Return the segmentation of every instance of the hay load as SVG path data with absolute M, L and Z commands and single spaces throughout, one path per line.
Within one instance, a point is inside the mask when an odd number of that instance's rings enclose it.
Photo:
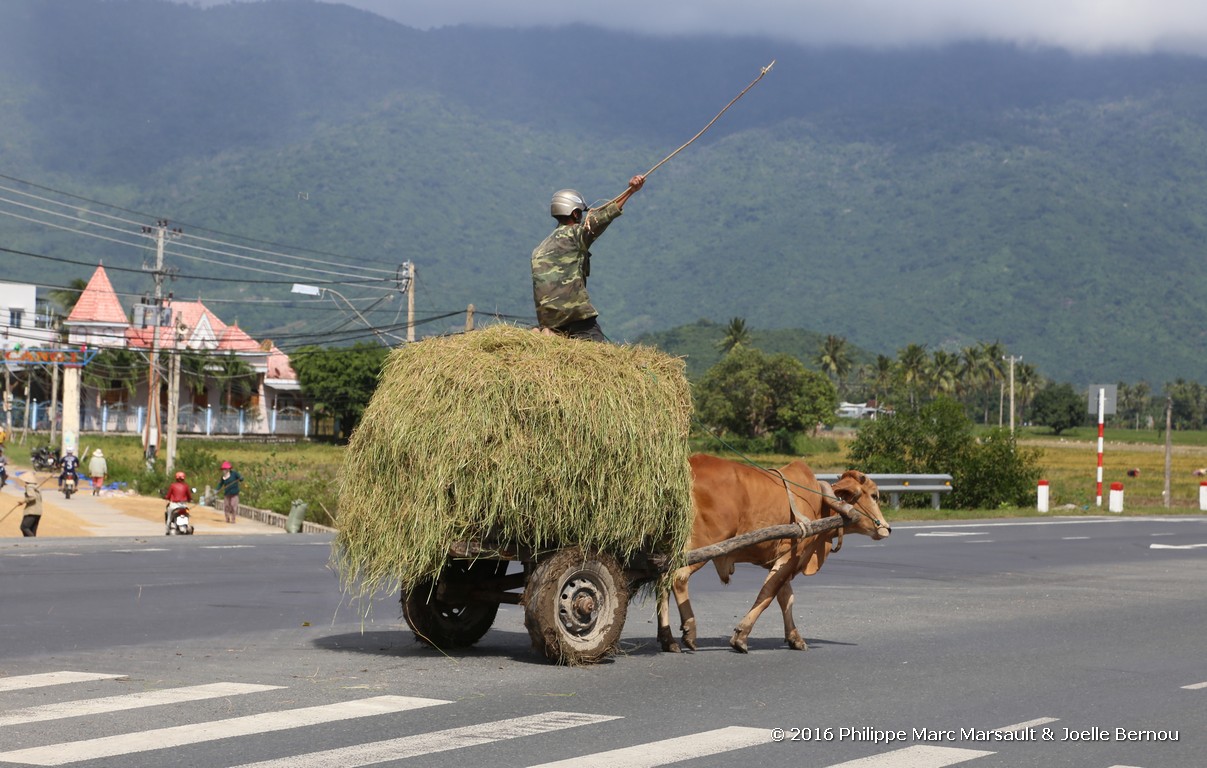
M 687 439 L 692 404 L 682 361 L 650 348 L 575 341 L 501 325 L 458 336 L 426 340 L 395 350 L 386 362 L 379 385 L 350 442 L 341 479 L 339 529 L 334 557 L 346 585 L 357 583 L 362 591 L 399 586 L 406 590 L 441 573 L 452 541 L 475 540 L 542 550 L 575 544 L 622 557 L 642 548 L 680 554 L 689 536 L 692 517 Z

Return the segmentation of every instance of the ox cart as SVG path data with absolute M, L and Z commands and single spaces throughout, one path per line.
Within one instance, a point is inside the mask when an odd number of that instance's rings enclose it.
M 536 650 L 555 663 L 580 664 L 595 663 L 611 655 L 619 642 L 631 594 L 668 572 L 674 560 L 666 553 L 639 551 L 623 559 L 607 552 L 589 552 L 576 545 L 540 551 L 478 541 L 462 541 L 451 544 L 445 568 L 435 580 L 423 582 L 402 594 L 403 616 L 418 640 L 438 648 L 466 648 L 479 641 L 491 627 L 502 603 L 524 606 L 524 622 Z M 807 538 L 842 527 L 851 508 L 839 515 L 764 528 L 687 552 L 683 565 L 706 561 L 751 545 L 775 539 Z M 507 573 L 510 562 L 522 563 L 522 572 Z

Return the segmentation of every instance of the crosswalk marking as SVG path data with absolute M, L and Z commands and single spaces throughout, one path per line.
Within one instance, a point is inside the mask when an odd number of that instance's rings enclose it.
M 238 717 L 221 720 L 17 750 L 0 753 L 0 762 L 19 762 L 50 766 L 146 751 L 163 749 L 215 740 L 397 712 L 450 703 L 442 700 L 396 696 L 379 696 L 359 700 Z
M 127 676 L 109 674 L 66 671 L 35 674 L 4 678 L 0 678 L 0 692 L 49 686 L 62 684 L 100 680 L 120 679 Z
M 1030 728 L 1058 721 L 1058 718 L 1044 717 L 1025 722 L 993 729 L 994 732 L 1010 733 L 1024 730 Z
M 565 760 L 541 764 L 532 768 L 647 768 L 712 755 L 756 745 L 772 743 L 770 729 L 733 726 L 695 734 L 582 756 Z
M 989 751 L 962 749 L 922 745 L 918 745 L 829 766 L 831 768 L 942 768 L 975 759 L 980 757 L 995 754 Z
M 424 755 L 585 725 L 620 719 L 616 716 L 563 712 L 550 712 L 542 714 L 444 730 L 278 759 L 242 765 L 236 768 L 330 768 L 333 764 L 343 768 L 351 768 Z
M 50 704 L 9 711 L 0 715 L 0 726 L 10 725 L 97 714 L 147 707 L 279 689 L 282 686 L 229 683 L 216 683 L 180 688 L 140 692 L 86 700 Z

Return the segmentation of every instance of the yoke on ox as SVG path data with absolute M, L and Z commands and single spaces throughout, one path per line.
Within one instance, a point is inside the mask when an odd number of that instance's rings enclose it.
M 838 514 L 843 521 L 826 532 L 803 538 L 789 539 L 781 538 L 752 544 L 711 559 L 723 583 L 728 583 L 737 562 L 752 563 L 770 570 L 751 609 L 735 629 L 729 645 L 738 652 L 747 652 L 747 639 L 757 619 L 775 598 L 783 613 L 785 638 L 791 648 L 802 651 L 808 647 L 794 624 L 791 580 L 798 572 L 810 576 L 819 570 L 830 552 L 839 550 L 844 532 L 861 533 L 879 541 L 892 532 L 880 512 L 878 486 L 863 473 L 853 470 L 846 471 L 832 486 L 817 479 L 809 465 L 797 460 L 776 471 L 697 453 L 690 458 L 693 480 L 694 521 L 688 550 L 696 550 L 755 531 L 789 523 L 815 521 Z M 708 561 L 702 560 L 677 569 L 671 582 L 680 614 L 683 643 L 690 649 L 696 649 L 696 623 L 688 592 L 688 579 Z M 680 651 L 669 627 L 669 594 L 662 594 L 658 609 L 658 639 L 663 651 Z

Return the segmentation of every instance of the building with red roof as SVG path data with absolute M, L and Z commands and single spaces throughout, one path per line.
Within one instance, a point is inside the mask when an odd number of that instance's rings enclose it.
M 290 366 L 288 356 L 270 341 L 258 341 L 235 324 L 228 325 L 200 301 L 165 299 L 158 308 L 146 303 L 134 305 L 128 315 L 102 267 L 98 267 L 64 324 L 70 345 L 139 351 L 147 360 L 155 349 L 161 356 L 179 355 L 181 363 L 178 430 L 182 434 L 253 434 L 304 433 L 308 430 L 297 374 Z M 84 381 L 84 429 L 103 431 L 141 431 L 148 400 L 148 376 L 143 375 L 133 396 L 119 381 L 107 387 Z M 160 414 L 166 414 L 167 392 L 162 393 Z

